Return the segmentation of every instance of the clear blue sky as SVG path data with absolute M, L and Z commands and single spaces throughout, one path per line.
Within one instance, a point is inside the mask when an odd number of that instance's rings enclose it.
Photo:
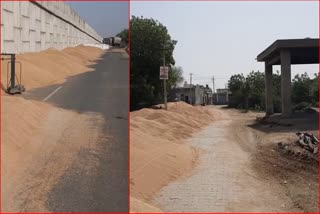
M 185 79 L 189 81 L 189 73 L 193 73 L 193 83 L 204 84 L 208 84 L 212 87 L 211 77 L 214 75 L 216 79 L 216 88 L 224 87 L 231 74 L 242 73 L 246 74 L 253 70 L 257 70 L 264 71 L 264 64 L 256 61 L 255 57 L 277 39 L 285 39 L 304 38 L 308 37 L 315 38 L 319 38 L 318 19 L 318 2 L 130 2 L 131 15 L 150 17 L 155 18 L 166 26 L 172 38 L 178 41 L 174 54 L 176 64 L 183 67 Z M 307 72 L 310 76 L 318 72 L 318 65 L 300 65 L 296 66 L 292 66 L 292 78 L 296 73 Z M 274 70 L 280 70 L 279 66 L 274 66 Z
M 129 6 L 128 2 L 93 2 L 95 1 L 89 2 L 68 2 L 69 5 L 88 23 L 103 37 L 107 37 L 114 36 L 122 30 L 128 27 L 128 14 Z

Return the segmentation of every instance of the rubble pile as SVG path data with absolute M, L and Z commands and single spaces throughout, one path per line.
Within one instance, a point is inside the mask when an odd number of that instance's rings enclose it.
M 297 132 L 296 134 L 299 138 L 297 141 L 289 143 L 284 143 L 280 142 L 277 144 L 277 148 L 283 153 L 292 157 L 295 158 L 306 160 L 313 162 L 314 159 L 317 163 L 318 161 L 318 142 L 319 142 L 318 138 L 314 136 L 315 135 L 305 132 L 306 133 Z
M 299 145 L 303 148 L 314 154 L 317 154 L 318 152 L 318 146 L 319 140 L 312 134 L 306 132 L 304 133 L 297 132 L 296 134 L 299 138 L 298 142 L 297 140 L 298 145 Z

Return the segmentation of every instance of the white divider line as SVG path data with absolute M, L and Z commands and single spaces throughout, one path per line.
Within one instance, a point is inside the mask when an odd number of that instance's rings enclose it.
M 56 89 L 46 97 L 42 100 L 45 101 L 46 101 L 57 92 L 63 87 L 61 86 Z

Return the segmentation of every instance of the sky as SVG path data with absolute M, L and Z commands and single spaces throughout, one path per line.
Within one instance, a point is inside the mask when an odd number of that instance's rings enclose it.
M 125 28 L 128 29 L 128 17 L 129 13 L 128 11 L 129 7 L 128 2 L 97 2 L 91 1 L 93 2 L 67 2 L 81 17 L 103 37 L 109 37 L 114 36 Z
M 224 88 L 231 75 L 240 73 L 247 74 L 253 70 L 257 70 L 264 71 L 264 63 L 255 61 L 257 55 L 278 39 L 302 39 L 307 37 L 314 38 L 319 38 L 319 27 L 318 2 L 234 2 L 144 2 L 136 2 L 134 1 L 130 3 L 130 14 L 137 16 L 141 15 L 146 18 L 152 18 L 156 19 L 166 26 L 171 37 L 178 42 L 174 51 L 174 57 L 177 65 L 183 67 L 185 80 L 189 81 L 190 78 L 189 73 L 193 73 L 193 78 L 192 83 L 212 86 L 212 76 L 215 76 L 215 88 Z M 318 65 L 292 65 L 292 79 L 295 74 L 307 72 L 312 78 L 314 73 L 318 73 Z M 273 71 L 280 70 L 280 66 L 274 66 Z

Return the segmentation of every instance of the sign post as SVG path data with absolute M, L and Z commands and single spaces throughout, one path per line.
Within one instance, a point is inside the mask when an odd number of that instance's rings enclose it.
M 168 78 L 168 67 L 165 66 L 165 63 L 164 66 L 160 66 L 160 79 L 163 79 L 164 83 L 164 98 L 165 110 L 167 110 L 167 96 L 166 85 L 166 81 Z

